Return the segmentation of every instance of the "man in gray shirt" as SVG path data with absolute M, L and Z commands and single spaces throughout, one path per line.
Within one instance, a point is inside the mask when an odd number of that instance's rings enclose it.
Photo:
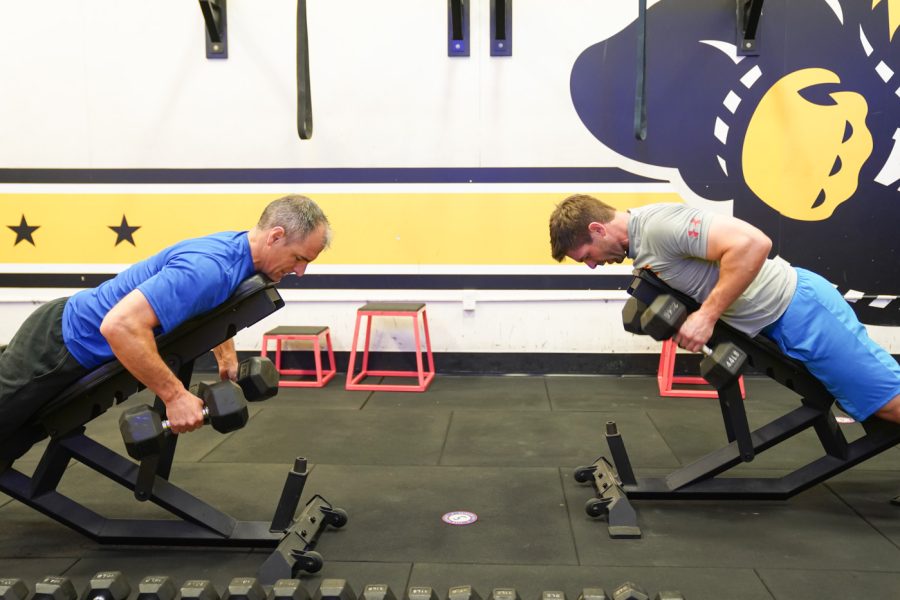
M 831 284 L 815 273 L 792 266 L 780 259 L 767 258 L 773 243 L 763 232 L 744 221 L 678 204 L 655 204 L 622 212 L 588 195 L 573 195 L 558 205 L 550 218 L 551 249 L 554 259 L 561 262 L 566 256 L 593 269 L 600 264 L 621 263 L 627 256 L 636 268 L 649 269 L 669 285 L 693 297 L 702 306 L 688 317 L 672 340 L 689 351 L 699 352 L 711 336 L 715 323 L 719 318 L 752 337 L 761 333 L 773 340 L 785 354 L 803 362 L 811 373 L 823 383 L 851 416 L 861 421 L 872 415 L 900 424 L 900 367 L 890 354 L 873 341 L 846 302 Z

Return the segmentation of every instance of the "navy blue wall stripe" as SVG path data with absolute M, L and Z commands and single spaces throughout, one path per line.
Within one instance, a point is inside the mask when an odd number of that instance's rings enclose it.
M 309 274 L 301 278 L 287 276 L 278 286 L 282 289 L 397 289 L 457 290 L 462 289 L 485 290 L 625 290 L 633 278 L 629 275 L 439 275 L 377 275 L 369 274 L 347 275 Z M 93 287 L 112 277 L 112 274 L 50 274 L 46 273 L 26 274 L 8 274 L 0 274 L 0 287 L 33 288 L 56 287 L 70 288 Z
M 661 181 L 633 174 L 617 168 L 564 168 L 358 168 L 264 169 L 0 169 L 0 183 L 64 184 L 260 184 L 283 183 L 293 184 L 336 183 L 589 183 L 653 183 Z

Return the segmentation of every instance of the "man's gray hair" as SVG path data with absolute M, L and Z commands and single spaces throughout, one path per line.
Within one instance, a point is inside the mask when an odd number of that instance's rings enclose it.
M 288 195 L 273 201 L 265 208 L 256 227 L 260 230 L 267 230 L 277 226 L 283 227 L 289 239 L 302 239 L 324 224 L 326 232 L 326 247 L 330 244 L 331 236 L 330 225 L 326 216 L 319 206 L 310 198 L 300 195 Z

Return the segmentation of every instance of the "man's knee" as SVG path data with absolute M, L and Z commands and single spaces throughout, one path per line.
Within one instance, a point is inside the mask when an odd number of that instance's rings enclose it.
M 900 394 L 891 400 L 879 409 L 875 414 L 876 417 L 889 421 L 897 423 L 900 423 Z

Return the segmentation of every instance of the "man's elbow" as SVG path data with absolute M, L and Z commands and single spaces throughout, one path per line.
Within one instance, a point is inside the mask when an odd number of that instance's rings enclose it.
M 772 239 L 763 232 L 759 232 L 757 243 L 759 250 L 763 260 L 769 256 L 771 252 L 773 245 Z
M 754 257 L 761 265 L 769 255 L 773 246 L 772 239 L 759 229 L 753 228 L 747 234 L 744 239 L 743 247 L 742 251 L 745 255 Z
M 126 321 L 114 314 L 110 313 L 105 316 L 100 325 L 99 330 L 101 334 L 107 341 L 111 347 L 115 347 L 116 343 L 120 340 L 126 338 L 129 334 L 129 330 Z

